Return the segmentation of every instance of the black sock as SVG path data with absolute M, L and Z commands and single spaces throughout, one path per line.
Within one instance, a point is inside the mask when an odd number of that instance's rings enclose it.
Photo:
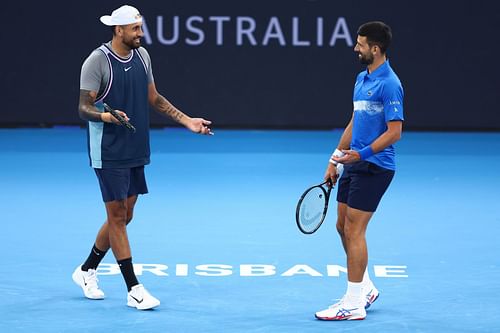
M 85 271 L 89 271 L 87 270 L 92 269 L 96 270 L 99 264 L 104 257 L 106 253 L 106 251 L 102 251 L 97 248 L 94 244 L 92 249 L 87 259 L 83 265 L 82 266 L 82 270 Z
M 139 283 L 134 272 L 132 261 L 132 258 L 128 258 L 121 260 L 117 260 L 117 262 L 119 266 L 126 283 L 128 291 L 130 291 L 132 287 L 139 284 Z

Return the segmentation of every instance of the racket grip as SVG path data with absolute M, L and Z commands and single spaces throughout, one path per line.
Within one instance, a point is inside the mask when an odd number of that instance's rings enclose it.
M 122 116 L 115 111 L 115 110 L 105 103 L 103 103 L 103 104 L 105 111 L 106 111 L 112 114 L 121 124 L 134 133 L 136 132 L 136 128 L 122 117 Z

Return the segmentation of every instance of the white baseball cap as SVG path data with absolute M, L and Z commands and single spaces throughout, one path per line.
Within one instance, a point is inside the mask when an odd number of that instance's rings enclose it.
M 136 8 L 128 5 L 124 5 L 113 11 L 111 15 L 105 15 L 100 17 L 100 21 L 104 24 L 108 26 L 125 25 L 142 22 L 142 16 Z

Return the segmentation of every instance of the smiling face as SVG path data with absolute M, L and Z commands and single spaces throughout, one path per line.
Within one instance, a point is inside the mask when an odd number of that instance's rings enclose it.
M 357 38 L 357 42 L 355 46 L 354 50 L 358 55 L 359 60 L 362 64 L 366 65 L 370 65 L 372 64 L 374 60 L 374 56 L 377 51 L 378 46 L 374 45 L 370 46 L 367 40 L 367 37 L 362 36 L 358 36 Z
M 121 42 L 130 49 L 138 49 L 141 45 L 141 39 L 144 35 L 142 28 L 142 22 L 136 23 L 117 27 L 117 35 L 121 37 Z

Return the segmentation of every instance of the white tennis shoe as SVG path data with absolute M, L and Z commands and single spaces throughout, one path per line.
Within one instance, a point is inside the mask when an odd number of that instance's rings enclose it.
M 320 320 L 336 321 L 347 320 L 361 320 L 365 319 L 366 315 L 366 311 L 363 305 L 355 306 L 348 304 L 345 300 L 344 296 L 340 301 L 332 305 L 328 308 L 324 310 L 315 313 L 315 317 Z
M 380 294 L 378 290 L 372 284 L 371 288 L 370 288 L 365 297 L 366 297 L 366 300 L 365 309 L 368 309 L 378 298 Z
M 142 284 L 138 284 L 131 289 L 127 296 L 127 306 L 134 307 L 139 310 L 146 310 L 154 308 L 160 305 L 160 301 L 149 293 Z
M 81 266 L 78 266 L 73 273 L 72 276 L 73 281 L 79 286 L 81 287 L 84 293 L 85 297 L 96 300 L 104 299 L 104 293 L 99 287 L 97 283 L 98 281 L 96 274 L 96 270 L 90 269 L 87 271 L 82 271 Z

